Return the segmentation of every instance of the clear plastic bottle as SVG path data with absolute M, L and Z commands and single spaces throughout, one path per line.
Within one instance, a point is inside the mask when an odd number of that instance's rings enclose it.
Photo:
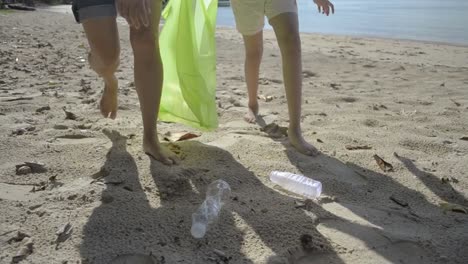
M 225 201 L 229 198 L 231 190 L 229 184 L 222 180 L 216 180 L 209 185 L 207 189 L 206 198 L 196 212 L 192 214 L 192 223 L 191 232 L 192 236 L 196 238 L 200 238 L 204 237 L 208 227 L 208 225 L 216 220 L 223 205 Z
M 322 190 L 322 186 L 321 182 L 308 178 L 304 176 L 286 172 L 273 171 L 270 175 L 270 180 L 276 184 L 287 190 L 306 197 L 311 199 L 318 198 L 321 194 Z

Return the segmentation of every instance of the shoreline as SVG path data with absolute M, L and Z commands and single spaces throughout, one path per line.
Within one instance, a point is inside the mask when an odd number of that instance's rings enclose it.
M 426 44 L 441 45 L 445 45 L 457 47 L 468 47 L 468 43 L 449 42 L 443 41 L 437 41 L 417 39 L 412 39 L 393 37 L 389 37 L 381 36 L 370 34 L 368 35 L 364 34 L 349 34 L 323 33 L 307 32 L 301 31 L 300 34 L 308 35 L 327 36 L 331 36 L 357 38 L 368 39 L 389 40 L 410 42 L 414 42 Z M 70 10 L 50 10 L 49 7 L 56 7 L 60 6 L 67 7 L 71 7 L 71 5 L 41 5 L 43 4 L 37 6 L 37 11 L 49 12 L 54 13 L 69 14 L 73 16 Z M 217 28 L 226 29 L 231 29 L 236 30 L 236 25 L 217 25 Z M 274 30 L 265 27 L 264 31 L 272 31 Z
M 318 36 L 348 38 L 358 39 L 373 40 L 392 41 L 396 41 L 411 42 L 417 44 L 440 45 L 457 47 L 462 48 L 468 48 L 468 43 L 456 43 L 436 41 L 424 40 L 409 39 L 403 38 L 396 38 L 386 37 L 374 35 L 360 35 L 356 34 L 356 35 L 351 34 L 349 35 L 329 33 L 302 32 L 299 33 L 302 35 Z M 221 26 L 217 26 L 217 28 L 223 29 L 236 30 L 237 33 L 236 26 L 227 26 L 223 25 Z M 273 32 L 273 29 L 269 29 L 265 28 L 264 31 Z

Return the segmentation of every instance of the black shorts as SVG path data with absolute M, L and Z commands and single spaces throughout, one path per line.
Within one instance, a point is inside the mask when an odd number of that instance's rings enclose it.
M 78 23 L 82 22 L 87 19 L 93 18 L 106 17 L 116 17 L 117 13 L 115 5 L 115 0 L 73 0 L 72 6 L 72 10 L 76 20 Z

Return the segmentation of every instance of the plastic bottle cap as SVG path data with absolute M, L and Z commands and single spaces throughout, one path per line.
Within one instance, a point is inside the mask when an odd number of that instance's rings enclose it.
M 203 238 L 206 232 L 206 226 L 200 223 L 195 223 L 192 225 L 191 232 L 192 236 L 195 238 Z

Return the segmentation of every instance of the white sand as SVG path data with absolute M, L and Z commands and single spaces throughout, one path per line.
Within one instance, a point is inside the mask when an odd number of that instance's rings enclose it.
M 292 149 L 285 140 L 275 140 L 242 120 L 246 103 L 245 85 L 243 81 L 243 50 L 240 36 L 232 29 L 218 29 L 218 95 L 220 119 L 219 129 L 194 140 L 173 145 L 184 159 L 180 166 L 169 168 L 150 160 L 141 151 L 141 126 L 138 102 L 132 84 L 132 60 L 126 26 L 121 26 L 122 50 L 120 73 L 120 110 L 116 121 L 101 119 L 97 106 L 102 84 L 85 62 L 87 45 L 80 25 L 75 24 L 71 16 L 38 11 L 29 13 L 0 13 L 0 263 L 9 263 L 25 241 L 9 241 L 19 230 L 33 238 L 33 251 L 20 263 L 108 263 L 118 256 L 128 254 L 153 254 L 156 263 L 468 263 L 468 214 L 444 211 L 438 204 L 444 201 L 468 206 L 468 142 L 460 139 L 468 136 L 468 48 L 416 42 L 315 35 L 303 35 L 304 81 L 303 127 L 306 138 L 324 153 L 318 158 L 303 156 Z M 279 51 L 272 32 L 266 32 L 260 93 L 275 98 L 270 102 L 261 104 L 261 113 L 266 122 L 287 126 L 287 108 L 282 82 Z M 190 237 L 191 214 L 202 201 L 207 184 L 218 178 L 226 180 L 232 186 L 232 200 L 228 202 L 219 220 L 201 241 Z M 304 174 L 323 183 L 324 194 L 320 201 L 303 203 L 301 199 L 274 187 L 267 177 L 272 169 Z M 27 161 L 39 161 L 46 165 L 48 173 L 15 175 L 15 165 Z M 56 246 L 56 230 L 68 223 L 73 226 L 72 234 Z M 394 172 L 383 172 L 372 157 L 375 153 L 393 165 Z M 163 123 L 158 126 L 161 133 L 191 130 L 180 125 Z M 78 115 L 79 121 L 64 120 L 63 106 Z M 11 135 L 14 129 L 32 127 L 36 128 L 21 135 Z M 346 150 L 346 146 L 368 145 L 371 150 Z M 103 128 L 116 129 L 109 137 L 102 133 Z M 301 246 L 300 237 L 307 234 L 311 240 Z M 48 186 L 42 191 L 28 193 L 35 186 Z M 102 167 L 105 171 L 97 182 L 93 180 Z M 39 113 L 35 111 L 44 105 L 52 108 Z M 390 197 L 409 205 L 404 207 L 392 201 Z M 71 135 L 82 135 L 77 138 L 56 138 Z M 449 183 L 442 183 L 442 177 L 448 177 Z M 55 185 L 48 180 L 56 176 Z M 126 263 L 145 263 L 134 260 Z

